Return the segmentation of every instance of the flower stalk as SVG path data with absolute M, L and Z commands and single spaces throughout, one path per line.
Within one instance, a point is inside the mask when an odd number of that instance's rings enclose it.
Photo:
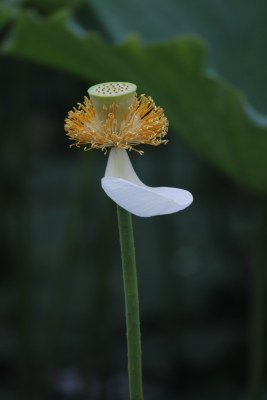
M 137 279 L 134 240 L 132 222 L 132 217 L 130 213 L 119 206 L 117 206 L 117 210 L 120 241 L 122 265 L 125 302 L 126 328 L 127 336 L 128 358 L 128 370 L 129 380 L 130 400 L 143 400 L 142 381 L 141 348 L 141 339 L 140 326 L 139 307 L 138 286 Z

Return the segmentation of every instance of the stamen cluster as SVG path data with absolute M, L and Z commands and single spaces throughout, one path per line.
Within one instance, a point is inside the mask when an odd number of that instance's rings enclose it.
M 70 139 L 76 142 L 71 145 L 79 147 L 83 146 L 86 151 L 96 148 L 106 152 L 108 147 L 113 147 L 136 151 L 141 154 L 144 152 L 135 148 L 141 144 L 145 144 L 157 146 L 168 141 L 163 139 L 166 135 L 168 130 L 168 121 L 164 114 L 164 110 L 160 107 L 157 107 L 151 97 L 147 97 L 144 95 L 135 98 L 131 106 L 127 108 L 122 118 L 118 121 L 117 114 L 117 106 L 115 102 L 107 108 L 105 105 L 103 109 L 106 113 L 107 117 L 105 120 L 101 120 L 93 107 L 92 103 L 88 97 L 84 97 L 84 102 L 80 103 L 69 112 L 65 122 L 65 130 Z

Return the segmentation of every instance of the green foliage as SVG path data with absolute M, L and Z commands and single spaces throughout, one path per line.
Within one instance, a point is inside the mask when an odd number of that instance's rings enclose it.
M 26 0 L 24 4 L 28 7 L 33 7 L 45 13 L 50 13 L 55 12 L 55 11 L 64 7 L 71 8 L 75 8 L 81 5 L 84 1 L 85 0 L 33 0 Z
M 258 194 L 267 194 L 267 179 L 266 175 L 267 165 L 267 123 L 252 112 L 244 96 L 220 78 L 214 77 L 205 71 L 206 45 L 196 37 L 184 36 L 176 39 L 155 44 L 143 45 L 133 36 L 119 45 L 110 45 L 94 34 L 80 35 L 66 12 L 55 14 L 47 19 L 41 20 L 25 13 L 17 22 L 11 36 L 3 48 L 4 53 L 22 57 L 67 71 L 92 82 L 124 80 L 135 82 L 141 91 L 151 94 L 165 109 L 173 128 L 197 153 L 243 186 Z
M 0 30 L 7 24 L 12 21 L 17 17 L 18 13 L 18 9 L 15 7 L 11 7 L 4 3 L 5 4 L 0 5 Z
M 90 3 L 99 19 L 112 39 L 117 41 L 123 39 L 134 32 L 138 32 L 142 40 L 149 42 L 168 40 L 185 33 L 193 33 L 201 36 L 210 44 L 208 58 L 208 62 L 212 69 L 218 70 L 221 75 L 237 85 L 247 94 L 249 99 L 257 109 L 263 112 L 267 112 L 267 91 L 262 91 L 262 84 L 267 82 L 267 57 L 266 48 L 267 26 L 266 22 L 267 4 L 265 0 L 216 0 L 164 0 L 164 6 L 162 0 L 128 0 L 126 5 L 124 0 L 91 0 Z

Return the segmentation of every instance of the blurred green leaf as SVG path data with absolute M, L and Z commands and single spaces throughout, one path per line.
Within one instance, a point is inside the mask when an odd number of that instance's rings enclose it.
M 15 7 L 10 6 L 4 3 L 5 4 L 0 5 L 0 30 L 8 23 L 15 19 L 17 17 L 18 13 L 18 9 Z
M 262 86 L 267 84 L 267 55 L 266 48 L 267 26 L 266 22 L 267 4 L 266 0 L 215 0 L 167 0 L 163 2 L 159 0 L 128 0 L 126 4 L 124 0 L 90 0 L 90 6 L 94 8 L 99 20 L 104 24 L 108 33 L 114 40 L 121 41 L 134 31 L 146 42 L 171 39 L 179 34 L 192 33 L 199 35 L 210 43 L 208 58 L 209 64 L 230 81 L 239 86 L 248 96 L 250 101 L 262 112 L 267 112 L 267 91 L 262 91 Z
M 39 10 L 45 13 L 51 13 L 56 11 L 62 8 L 76 8 L 80 6 L 81 4 L 85 2 L 85 0 L 34 0 L 26 0 L 24 3 L 26 7 L 35 7 Z
M 41 20 L 26 14 L 19 19 L 12 34 L 2 50 L 4 53 L 22 57 L 68 71 L 91 82 L 119 80 L 132 81 L 138 85 L 140 91 L 145 91 L 164 107 L 174 129 L 195 151 L 222 171 L 248 189 L 267 195 L 267 123 L 265 118 L 261 118 L 249 105 L 243 95 L 224 81 L 207 73 L 204 68 L 206 53 L 206 45 L 196 37 L 185 36 L 169 41 L 144 46 L 134 37 L 118 45 L 109 45 L 94 34 L 77 34 L 73 29 L 70 19 L 64 17 L 64 14 L 57 14 L 52 18 Z

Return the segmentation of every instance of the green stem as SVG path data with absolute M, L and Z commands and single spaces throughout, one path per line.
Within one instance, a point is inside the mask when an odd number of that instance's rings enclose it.
M 251 306 L 251 349 L 250 360 L 251 364 L 250 369 L 250 389 L 249 400 L 263 400 L 264 393 L 263 384 L 264 377 L 265 339 L 265 301 L 266 279 L 266 268 L 267 264 L 266 253 L 267 223 L 267 212 L 265 209 L 263 217 L 261 214 L 261 227 L 258 238 L 254 265 L 252 267 L 252 283 Z
M 130 396 L 130 400 L 143 400 L 142 385 L 141 347 L 139 308 L 138 289 L 137 280 L 134 241 L 132 223 L 132 217 L 130 213 L 118 206 L 117 205 L 117 210 L 121 250 L 122 264 L 125 301 L 126 319 L 128 358 L 128 367 Z

